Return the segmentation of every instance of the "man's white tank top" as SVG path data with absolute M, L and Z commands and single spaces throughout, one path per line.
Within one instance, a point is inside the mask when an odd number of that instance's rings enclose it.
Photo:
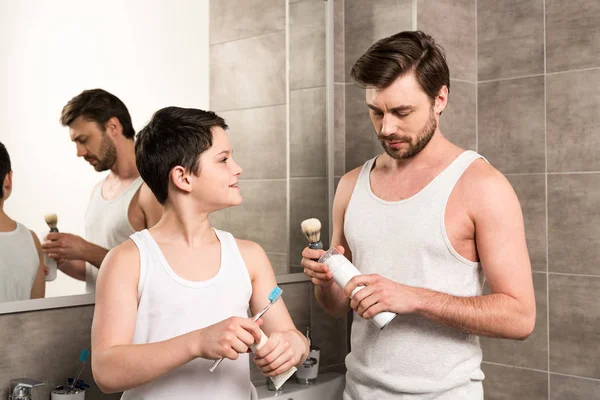
M 23 225 L 17 222 L 17 226 L 15 230 L 8 232 L 0 232 L 0 302 L 5 302 L 30 299 L 31 291 L 39 266 L 39 256 L 31 232 Z
M 172 270 L 158 245 L 146 229 L 131 236 L 140 253 L 140 277 L 138 287 L 138 308 L 133 344 L 142 344 L 159 342 L 209 326 L 233 316 L 246 318 L 252 291 L 252 286 L 249 274 L 234 237 L 230 233 L 214 229 L 221 246 L 221 265 L 216 275 L 210 279 L 198 282 L 185 280 Z M 237 361 L 225 359 L 213 373 L 208 371 L 214 360 L 198 358 L 149 383 L 125 392 L 121 399 L 180 399 L 243 400 L 257 399 L 256 390 L 250 381 L 249 354 L 241 354 Z M 202 268 L 201 260 L 197 260 L 197 268 Z
M 86 213 L 84 225 L 85 231 L 85 239 L 92 243 L 109 250 L 128 240 L 131 234 L 135 232 L 129 220 L 128 214 L 129 206 L 133 197 L 143 183 L 142 177 L 138 177 L 121 195 L 114 199 L 110 200 L 105 200 L 102 196 L 102 189 L 105 179 L 94 188 L 90 200 Z M 89 263 L 86 263 L 86 292 L 94 292 L 98 272 L 98 268 Z
M 447 235 L 444 220 L 446 205 L 452 191 L 462 174 L 480 155 L 472 151 L 465 151 L 425 187 L 412 197 L 399 201 L 386 201 L 375 195 L 371 189 L 370 174 L 376 159 L 368 160 L 361 170 L 345 214 L 344 231 L 356 267 L 364 274 L 375 273 L 401 284 L 429 289 L 457 296 L 481 296 L 484 278 L 480 263 L 467 260 L 453 248 Z M 395 399 L 483 400 L 481 380 L 485 377 L 480 368 L 482 357 L 478 336 L 473 335 L 438 324 L 418 315 L 399 315 L 381 331 L 371 322 L 354 314 L 351 335 L 351 353 L 346 357 L 347 381 L 344 399 Z

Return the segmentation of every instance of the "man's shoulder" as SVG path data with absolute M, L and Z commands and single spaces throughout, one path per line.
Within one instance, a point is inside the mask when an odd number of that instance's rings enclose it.
M 484 216 L 496 209 L 505 207 L 513 203 L 518 204 L 518 199 L 514 190 L 508 179 L 497 169 L 480 157 L 472 163 L 463 174 L 456 186 L 456 188 L 462 201 L 471 211 L 475 215 Z
M 508 180 L 502 173 L 483 158 L 478 158 L 472 162 L 470 166 L 466 169 L 460 180 L 465 185 L 469 192 L 477 193 L 477 191 L 483 189 L 487 190 L 502 189 L 508 184 Z
M 336 193 L 348 199 L 354 188 L 358 180 L 361 171 L 363 167 L 360 166 L 346 173 L 341 177 L 336 189 Z

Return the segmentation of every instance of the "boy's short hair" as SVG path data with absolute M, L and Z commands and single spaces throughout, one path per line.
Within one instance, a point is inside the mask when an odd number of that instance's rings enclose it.
M 0 198 L 4 197 L 2 182 L 3 183 L 6 176 L 11 170 L 11 164 L 10 157 L 6 148 L 4 144 L 0 142 Z
M 215 127 L 228 128 L 224 120 L 213 112 L 198 109 L 174 107 L 166 107 L 156 112 L 149 123 L 138 133 L 135 145 L 136 163 L 141 176 L 160 203 L 164 205 L 168 197 L 169 176 L 172 169 L 177 166 L 181 166 L 197 175 L 199 166 L 198 160 L 200 155 L 212 146 L 212 134 L 211 129 Z

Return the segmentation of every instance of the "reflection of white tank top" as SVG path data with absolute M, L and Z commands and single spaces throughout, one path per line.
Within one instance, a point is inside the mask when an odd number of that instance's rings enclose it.
M 447 235 L 444 219 L 447 202 L 454 187 L 466 169 L 481 156 L 473 151 L 465 151 L 418 193 L 409 198 L 398 201 L 385 201 L 371 191 L 370 173 L 376 160 L 368 160 L 361 170 L 345 214 L 344 233 L 351 251 L 354 265 L 364 274 L 378 274 L 393 281 L 410 286 L 425 288 L 457 296 L 481 296 L 484 277 L 480 263 L 467 260 L 453 248 Z M 381 331 L 371 322 L 355 314 L 351 332 L 351 351 L 346 359 L 347 381 L 344 399 L 396 399 L 481 400 L 484 375 L 480 367 L 482 356 L 478 336 L 450 328 L 414 314 L 398 316 Z
M 128 211 L 131 200 L 144 181 L 139 176 L 121 195 L 112 200 L 105 200 L 102 196 L 102 187 L 106 179 L 96 186 L 91 196 L 85 216 L 85 239 L 92 243 L 109 250 L 128 240 L 129 236 L 135 232 L 129 220 Z M 98 268 L 89 263 L 86 263 L 86 292 L 94 292 L 98 272 Z
M 211 325 L 233 316 L 246 318 L 252 291 L 252 286 L 249 274 L 234 237 L 229 233 L 215 229 L 221 248 L 221 265 L 215 277 L 202 281 L 189 281 L 176 274 L 171 268 L 155 240 L 146 229 L 130 236 L 138 248 L 140 259 L 140 276 L 138 286 L 138 304 L 133 344 L 146 344 L 167 340 Z M 240 400 L 256 399 L 256 391 L 250 380 L 249 354 L 241 354 L 237 360 L 225 359 L 213 373 L 209 371 L 212 360 L 198 358 L 148 383 L 123 393 L 122 399 L 148 400 L 159 399 L 183 399 Z M 196 268 L 203 268 L 202 259 L 190 260 Z
M 9 232 L 0 232 L 0 302 L 4 302 L 30 299 L 31 291 L 39 266 L 39 256 L 31 233 L 24 225 L 17 223 L 16 229 Z

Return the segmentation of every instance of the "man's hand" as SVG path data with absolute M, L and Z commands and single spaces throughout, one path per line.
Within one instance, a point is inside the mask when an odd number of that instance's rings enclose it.
M 331 272 L 326 264 L 321 264 L 315 261 L 325 254 L 325 250 L 317 250 L 306 247 L 302 253 L 301 265 L 304 269 L 304 274 L 311 278 L 312 283 L 316 285 L 321 285 L 328 288 L 333 282 Z M 336 249 L 342 254 L 344 254 L 345 250 L 343 246 L 336 246 Z
M 364 286 L 364 288 L 356 292 L 350 303 L 350 307 L 358 313 L 362 318 L 369 319 L 380 312 L 384 311 L 388 311 L 400 314 L 406 314 L 415 312 L 418 299 L 418 288 L 415 288 L 394 282 L 377 274 L 364 275 L 356 276 L 350 280 L 344 289 L 345 294 L 349 297 L 354 289 L 359 286 Z
M 57 260 L 57 261 L 68 260 L 79 260 L 86 259 L 85 255 L 89 244 L 88 242 L 79 236 L 67 233 L 49 232 L 45 240 L 42 244 L 42 250 L 49 255 L 48 256 Z

